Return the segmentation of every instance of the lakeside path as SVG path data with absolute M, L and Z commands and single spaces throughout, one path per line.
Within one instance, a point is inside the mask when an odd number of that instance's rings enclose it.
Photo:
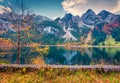
M 0 65 L 0 69 L 2 69 L 6 68 L 4 69 L 9 68 L 31 68 L 35 69 L 46 68 L 60 68 L 58 69 L 64 68 L 76 70 L 79 69 L 92 70 L 99 69 L 97 70 L 101 69 L 105 71 L 120 71 L 120 66 L 114 65 L 94 65 L 86 66 L 82 65 L 84 66 L 80 65 L 82 66 L 77 66 L 76 64 L 76 66 L 62 65 L 31 65 L 33 64 L 29 65 L 21 65 L 13 64 L 10 64 L 6 65 Z

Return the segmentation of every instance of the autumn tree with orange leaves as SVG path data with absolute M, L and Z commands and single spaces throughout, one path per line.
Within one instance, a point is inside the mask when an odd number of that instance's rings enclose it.
M 13 48 L 13 44 L 12 44 L 11 40 L 3 38 L 0 38 L 0 50 L 7 51 L 12 49 Z
M 17 0 L 9 1 L 11 0 L 7 0 L 5 1 L 9 3 L 6 4 L 8 4 L 7 6 L 9 7 L 11 11 L 9 11 L 5 10 L 6 14 L 5 18 L 3 19 L 5 19 L 7 24 L 3 24 L 5 25 L 3 26 L 6 32 L 11 40 L 12 41 L 8 40 L 2 40 L 1 43 L 2 41 L 1 45 L 2 43 L 1 48 L 4 49 L 9 49 L 5 47 L 5 44 L 7 44 L 10 49 L 11 47 L 10 41 L 15 49 L 16 49 L 17 53 L 17 58 L 16 63 L 19 64 L 20 64 L 21 48 L 25 46 L 29 41 L 27 40 L 29 36 L 30 37 L 29 31 L 32 25 L 32 19 L 30 19 L 29 14 L 29 6 L 27 2 L 25 1 L 27 0 Z
M 44 56 L 42 55 L 47 53 L 49 48 L 48 47 L 42 48 L 44 49 L 40 48 L 40 44 L 36 44 L 38 45 L 36 46 L 33 45 L 37 43 L 29 41 L 31 40 L 31 37 L 34 37 L 32 33 L 29 32 L 34 30 L 33 29 L 32 27 L 34 27 L 34 29 L 36 29 L 35 27 L 37 26 L 34 22 L 32 18 L 30 17 L 29 6 L 27 2 L 26 1 L 28 0 L 13 0 L 13 2 L 12 2 L 8 0 L 7 0 L 8 2 L 8 6 L 11 10 L 11 13 L 10 11 L 6 11 L 6 15 L 4 19 L 5 19 L 7 24 L 4 24 L 5 33 L 8 34 L 8 38 L 12 39 L 11 40 L 11 44 L 12 42 L 13 47 L 17 52 L 17 57 L 16 64 L 20 64 L 20 56 L 25 52 L 22 52 L 26 50 L 21 50 L 26 47 L 27 47 L 31 49 L 32 47 L 32 51 L 37 52 L 39 55 Z M 28 55 L 30 54 L 25 54 Z

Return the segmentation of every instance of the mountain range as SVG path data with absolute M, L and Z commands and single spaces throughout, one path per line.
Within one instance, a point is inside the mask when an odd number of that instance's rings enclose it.
M 51 19 L 44 16 L 33 14 L 29 15 L 26 15 L 26 19 L 29 18 L 31 18 L 37 26 L 34 27 L 32 26 L 31 34 L 35 36 L 30 40 L 34 42 L 34 41 L 38 42 L 42 44 L 58 44 L 72 42 L 78 42 L 86 44 L 101 45 L 119 45 L 120 39 L 120 15 L 117 15 L 105 10 L 104 10 L 97 14 L 91 9 L 88 9 L 81 17 L 79 16 L 74 16 L 70 13 L 66 13 L 64 17 L 62 18 L 56 18 L 55 20 L 51 20 Z M 4 18 L 8 17 L 7 14 L 1 14 L 0 17 L 0 37 L 5 38 L 10 36 L 6 36 L 6 33 L 2 33 L 4 32 L 2 31 L 5 25 L 9 27 L 10 27 L 11 23 Z M 11 32 L 12 31 L 16 31 L 13 29 L 9 28 Z M 27 25 L 30 25 L 28 22 Z

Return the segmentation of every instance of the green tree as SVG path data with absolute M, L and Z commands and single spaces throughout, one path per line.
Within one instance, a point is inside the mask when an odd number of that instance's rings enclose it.
M 106 37 L 106 33 L 100 29 L 101 30 L 99 30 L 95 28 L 92 33 L 92 38 L 95 39 L 94 43 L 92 44 L 97 45 L 101 42 L 105 41 Z
M 120 27 L 117 27 L 113 29 L 112 32 L 112 36 L 115 40 L 120 42 Z

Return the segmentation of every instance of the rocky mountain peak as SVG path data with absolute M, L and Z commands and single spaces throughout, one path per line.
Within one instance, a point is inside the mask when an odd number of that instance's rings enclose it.
M 81 19 L 82 17 L 82 20 L 85 24 L 92 25 L 94 24 L 96 20 L 96 16 L 95 12 L 91 9 L 89 9 L 82 15 Z
M 83 14 L 87 14 L 96 15 L 94 11 L 91 9 L 89 9 L 86 11 L 87 12 Z

